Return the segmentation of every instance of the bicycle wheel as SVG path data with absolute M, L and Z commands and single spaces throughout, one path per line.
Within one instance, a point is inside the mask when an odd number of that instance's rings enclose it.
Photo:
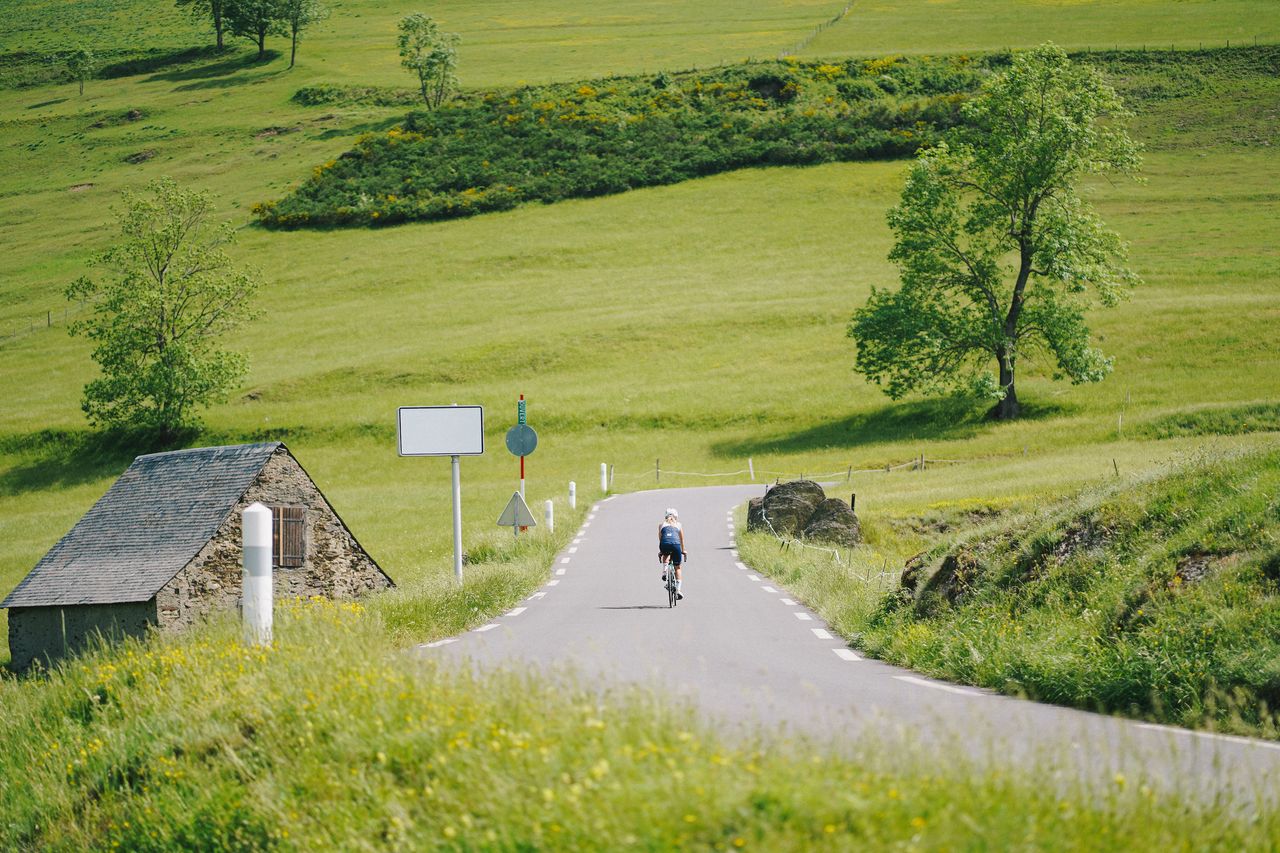
M 669 576 L 667 584 L 667 589 L 669 596 L 669 608 L 675 607 L 678 599 L 675 581 Z

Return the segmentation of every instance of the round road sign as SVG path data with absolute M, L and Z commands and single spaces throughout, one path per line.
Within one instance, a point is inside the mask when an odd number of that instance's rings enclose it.
M 506 435 L 505 442 L 508 449 L 514 456 L 527 456 L 533 453 L 537 445 L 537 435 L 533 428 L 525 424 L 519 424 L 509 429 Z

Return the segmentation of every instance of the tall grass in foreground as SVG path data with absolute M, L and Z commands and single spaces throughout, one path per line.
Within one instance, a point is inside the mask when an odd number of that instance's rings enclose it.
M 1129 849 L 1266 847 L 1280 838 L 1278 817 L 1233 818 L 1225 805 L 1198 807 L 1116 783 L 1108 793 L 1074 791 L 1022 776 L 976 774 L 959 762 L 909 759 L 868 741 L 850 758 L 830 758 L 803 744 L 728 743 L 683 706 L 665 704 L 640 690 L 614 692 L 500 672 L 482 675 L 398 652 L 375 616 L 356 605 L 317 601 L 284 609 L 273 649 L 244 648 L 230 619 L 183 636 L 99 651 L 46 677 L 0 683 L 0 847 L 15 849 L 461 849 L 831 849 L 944 848 Z
M 776 541 L 754 533 L 742 537 L 742 558 L 788 585 L 850 639 L 873 654 L 936 676 L 1073 706 L 1144 717 L 1191 727 L 1204 726 L 1275 738 L 1280 695 L 1280 450 L 1261 448 L 1250 452 L 1205 453 L 1160 467 L 1137 479 L 1123 480 L 953 532 L 910 561 L 915 580 L 904 587 L 873 549 L 858 549 L 842 565 L 818 551 L 780 551 Z

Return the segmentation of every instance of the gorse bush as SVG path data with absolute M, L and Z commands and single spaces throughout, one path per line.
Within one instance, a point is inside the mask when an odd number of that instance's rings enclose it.
M 700 72 L 622 78 L 467 94 L 436 110 L 410 113 L 401 127 L 360 138 L 354 149 L 316 168 L 312 177 L 286 199 L 255 206 L 260 222 L 278 227 L 378 224 L 462 216 L 510 208 L 522 202 L 596 196 L 758 165 L 791 165 L 906 156 L 958 121 L 960 102 L 987 74 L 987 63 L 963 58 L 856 60 L 837 65 L 793 61 L 752 63 Z M 294 99 L 307 104 L 360 101 L 361 92 L 318 85 L 299 92 Z M 398 102 L 395 92 L 372 90 L 365 96 L 378 105 Z

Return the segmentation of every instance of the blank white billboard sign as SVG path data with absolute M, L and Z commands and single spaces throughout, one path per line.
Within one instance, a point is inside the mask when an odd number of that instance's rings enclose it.
M 483 406 L 422 406 L 418 407 L 399 407 L 397 416 L 398 455 L 403 456 L 448 456 L 481 455 L 484 451 Z

